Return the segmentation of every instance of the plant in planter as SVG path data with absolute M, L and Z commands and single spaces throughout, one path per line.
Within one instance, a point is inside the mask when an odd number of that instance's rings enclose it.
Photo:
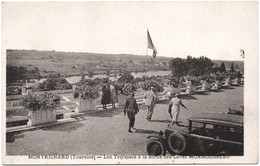
M 121 84 L 122 88 L 120 92 L 121 92 L 120 95 L 120 97 L 118 97 L 118 105 L 124 105 L 127 98 L 129 97 L 130 93 L 135 91 L 136 89 L 131 83 L 127 83 L 125 84 Z
M 96 81 L 91 80 L 88 80 L 84 81 L 84 84 L 80 83 L 79 86 L 78 84 L 74 93 L 74 97 L 76 100 L 76 112 L 81 112 L 85 111 L 94 110 L 96 109 L 96 99 L 100 97 L 99 88 Z
M 69 84 L 65 78 L 48 78 L 48 79 L 44 81 L 41 83 L 39 83 L 38 88 L 43 91 L 59 90 L 70 89 L 72 89 L 72 85 Z
M 122 83 L 115 82 L 115 88 L 118 95 L 121 94 L 122 94 L 122 90 L 124 86 L 124 84 Z
M 124 105 L 126 100 L 129 96 L 130 93 L 136 90 L 136 88 L 133 81 L 134 79 L 134 78 L 130 73 L 126 72 L 117 80 L 117 83 L 115 85 L 116 90 L 119 96 L 120 94 L 120 97 L 118 97 L 118 105 Z
M 124 83 L 131 82 L 135 79 L 134 78 L 130 73 L 127 72 L 123 74 L 118 80 L 119 83 Z
M 163 92 L 164 88 L 162 86 L 161 87 L 157 81 L 153 81 L 147 80 L 149 81 L 145 81 L 142 85 L 142 89 L 146 91 L 148 90 L 148 87 L 154 87 L 155 92 Z
M 135 90 L 135 89 L 133 85 L 129 83 L 127 83 L 123 86 L 122 90 L 122 94 L 126 96 L 131 95 L 129 94 Z
M 54 111 L 60 104 L 60 98 L 57 94 L 47 93 L 46 91 L 46 93 L 38 95 L 30 94 L 27 96 L 21 99 L 22 106 L 29 111 L 29 120 L 28 125 L 31 126 L 56 122 L 56 112 Z
M 180 82 L 178 78 L 176 77 L 172 77 L 170 80 L 170 85 L 171 85 L 175 88 L 177 88 L 179 86 Z

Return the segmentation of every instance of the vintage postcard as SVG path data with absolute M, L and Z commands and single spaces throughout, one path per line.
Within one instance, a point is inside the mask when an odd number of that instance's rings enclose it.
M 2 164 L 214 164 L 219 163 L 232 164 L 258 163 L 258 122 L 258 1 L 252 1 L 160 1 L 98 2 L 2 2 L 2 141 Z

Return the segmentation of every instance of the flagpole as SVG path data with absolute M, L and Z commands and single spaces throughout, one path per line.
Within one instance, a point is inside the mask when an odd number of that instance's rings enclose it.
M 147 59 L 148 49 L 148 40 L 147 39 L 149 38 L 146 39 L 147 41 L 146 54 L 146 58 L 144 59 Z M 146 71 L 147 73 L 146 69 L 146 65 L 144 63 L 145 67 L 145 81 L 146 79 Z M 148 27 L 147 29 L 147 35 L 148 35 Z M 148 37 L 148 36 L 147 36 L 147 37 Z

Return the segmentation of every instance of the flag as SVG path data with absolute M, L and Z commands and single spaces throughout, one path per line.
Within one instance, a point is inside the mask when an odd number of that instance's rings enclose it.
M 240 51 L 240 54 L 242 55 L 239 55 L 243 57 L 241 58 L 244 58 L 245 52 L 242 48 Z
M 156 58 L 157 52 L 157 51 L 154 45 L 153 44 L 151 37 L 148 30 L 147 29 L 147 34 L 148 44 L 148 48 L 153 50 L 153 58 Z

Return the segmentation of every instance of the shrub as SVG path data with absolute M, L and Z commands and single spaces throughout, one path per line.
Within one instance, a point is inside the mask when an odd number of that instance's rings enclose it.
M 173 76 L 170 80 L 170 85 L 171 85 L 175 88 L 177 88 L 180 82 L 178 78 L 174 77 Z
M 77 84 L 76 85 L 76 89 L 74 93 L 74 97 L 75 99 L 80 98 L 85 100 L 92 99 L 96 99 L 101 95 L 99 94 L 100 80 L 99 82 L 96 78 L 95 80 L 86 79 L 81 81 Z
M 94 74 L 93 71 L 89 71 L 88 76 L 89 78 L 93 77 Z
M 22 98 L 21 100 L 22 106 L 26 108 L 26 109 L 31 111 L 48 110 L 53 111 L 55 109 L 60 105 L 60 96 L 56 94 L 48 93 L 46 91 L 46 93 L 38 95 L 29 94 L 28 96 Z
M 161 92 L 165 89 L 161 86 L 159 84 L 157 81 L 153 81 L 147 80 L 149 81 L 145 81 L 142 85 L 142 89 L 146 91 L 148 90 L 148 87 L 154 87 L 156 91 Z
M 134 78 L 130 73 L 127 72 L 123 74 L 118 80 L 119 83 L 124 83 L 131 82 L 135 79 Z
M 186 59 L 176 58 L 171 60 L 170 63 L 170 67 L 172 70 L 172 74 L 177 77 L 181 77 L 186 75 L 187 74 L 197 76 L 211 70 L 211 69 L 213 65 L 212 61 L 206 57 L 203 56 L 198 58 L 187 56 L 187 58 Z
M 129 83 L 126 84 L 125 83 L 122 89 L 122 94 L 123 94 L 128 96 L 130 93 L 135 91 L 135 89 L 133 85 Z
M 72 85 L 71 85 L 67 82 L 65 78 L 48 78 L 48 79 L 41 83 L 40 83 L 38 87 L 43 91 L 57 90 L 72 89 Z
M 106 76 L 110 76 L 111 70 L 106 70 L 106 74 L 105 72 Z
M 6 71 L 6 78 L 8 83 L 11 82 L 15 82 L 17 80 L 28 79 L 37 78 L 41 78 L 41 76 L 38 68 L 36 66 L 34 69 L 30 70 L 25 67 L 21 66 L 19 67 L 8 65 L 7 64 Z

